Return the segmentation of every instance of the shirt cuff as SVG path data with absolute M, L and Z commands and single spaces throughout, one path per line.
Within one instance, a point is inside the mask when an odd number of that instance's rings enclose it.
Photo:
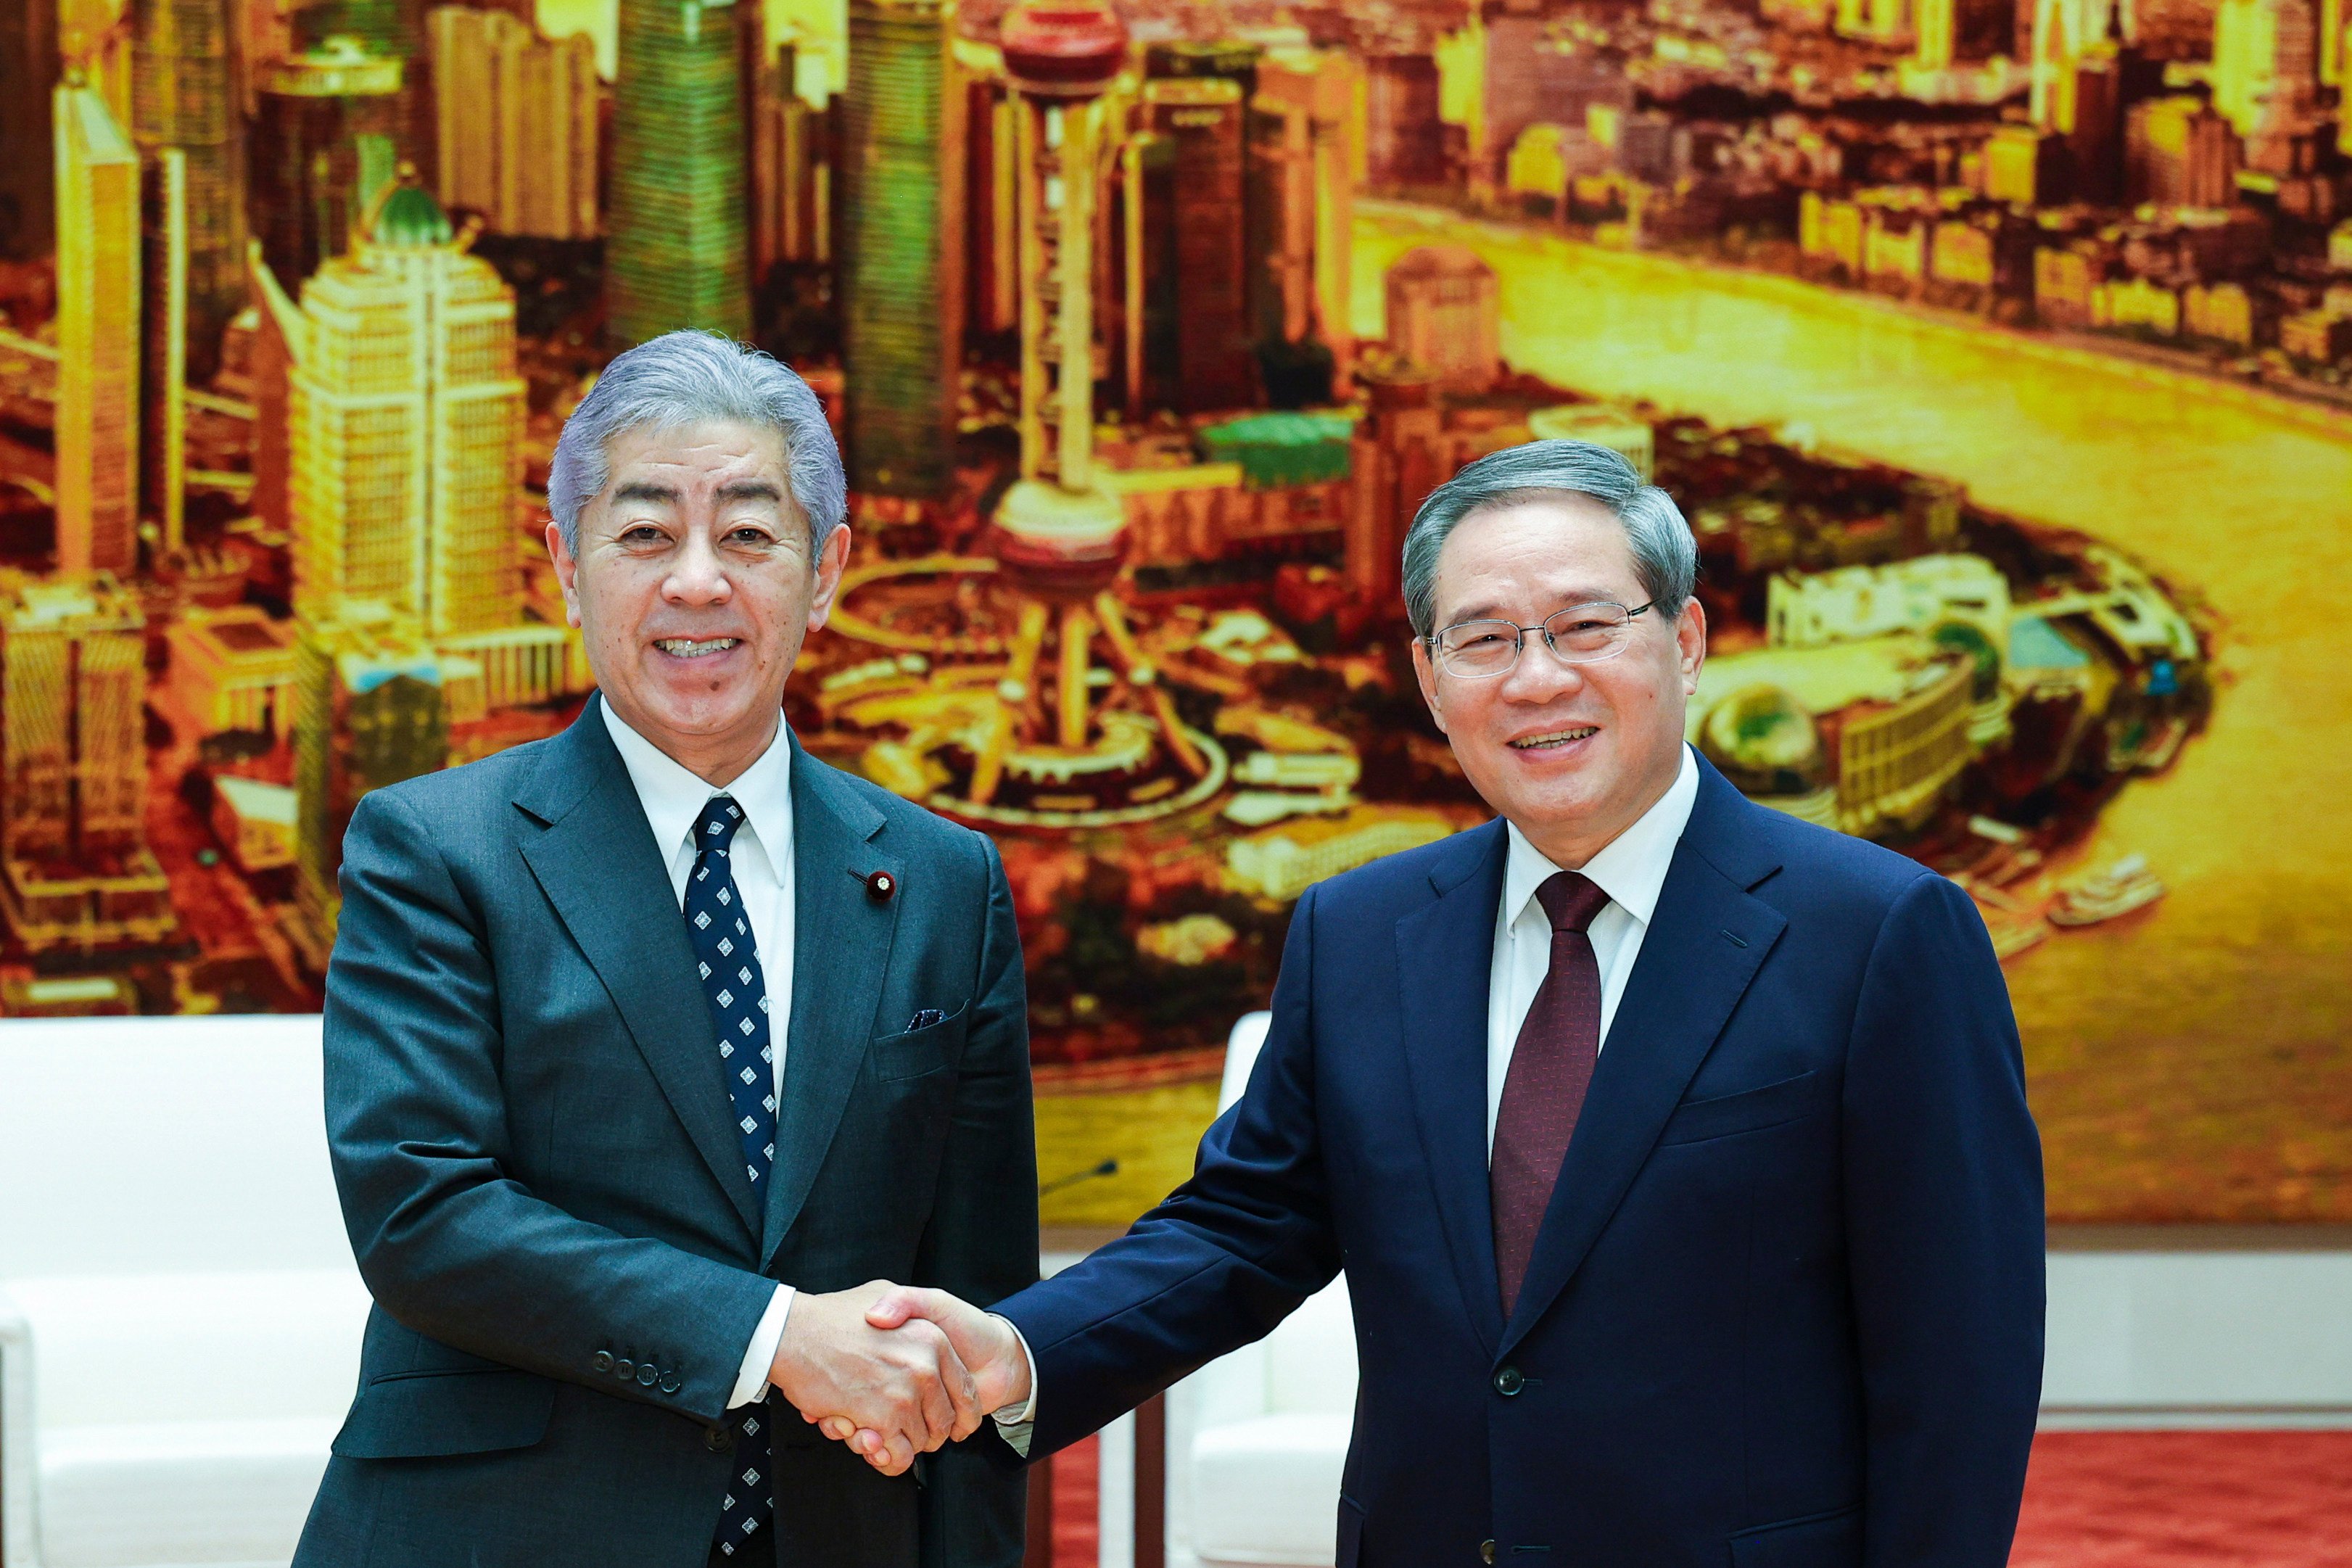
M 1038 1391 L 1034 1359 L 1021 1331 L 1008 1319 L 990 1313 L 1013 1331 L 1024 1365 L 1029 1373 L 1029 1396 L 1019 1406 L 992 1413 L 992 1419 L 997 1424 L 1002 1436 L 1023 1458 L 1027 1458 L 1034 1425 Z
M 779 1284 L 751 1337 L 726 1408 L 731 1410 L 763 1400 L 775 1357 L 795 1294 L 794 1287 Z

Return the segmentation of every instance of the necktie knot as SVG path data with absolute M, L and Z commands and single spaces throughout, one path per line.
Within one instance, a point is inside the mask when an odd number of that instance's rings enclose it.
M 728 795 L 715 795 L 706 804 L 697 826 L 695 846 L 698 856 L 708 848 L 725 853 L 744 820 L 741 809 Z
M 1535 892 L 1555 931 L 1585 931 L 1598 913 L 1611 901 L 1609 894 L 1580 872 L 1559 871 L 1546 879 Z

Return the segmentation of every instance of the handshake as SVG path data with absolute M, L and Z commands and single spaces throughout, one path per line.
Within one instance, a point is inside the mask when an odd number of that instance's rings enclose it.
M 1031 1395 L 1031 1371 L 1017 1335 L 1009 1324 L 943 1291 L 875 1281 L 845 1291 L 795 1296 L 772 1366 L 769 1384 L 829 1437 L 845 1442 L 883 1473 L 897 1476 L 910 1468 L 916 1455 L 971 1436 L 990 1415 L 1024 1405 Z

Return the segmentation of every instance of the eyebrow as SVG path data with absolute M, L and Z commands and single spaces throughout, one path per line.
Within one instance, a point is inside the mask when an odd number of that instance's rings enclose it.
M 676 487 L 649 480 L 632 480 L 614 488 L 612 503 L 649 502 L 675 508 L 683 503 L 683 492 Z M 761 479 L 747 479 L 730 482 L 715 491 L 714 500 L 721 503 L 746 500 L 763 500 L 782 506 L 785 493 L 771 481 Z
M 1594 603 L 1617 603 L 1616 590 L 1587 586 L 1570 589 L 1559 600 L 1557 608 L 1549 614 L 1557 614 L 1559 610 Z M 1450 626 L 1471 620 L 1492 619 L 1508 619 L 1502 608 L 1490 601 L 1481 601 L 1469 606 L 1457 609 L 1444 625 Z
M 646 480 L 636 480 L 625 483 L 615 489 L 612 499 L 614 502 L 644 501 L 675 505 L 681 500 L 681 492 L 675 488 Z

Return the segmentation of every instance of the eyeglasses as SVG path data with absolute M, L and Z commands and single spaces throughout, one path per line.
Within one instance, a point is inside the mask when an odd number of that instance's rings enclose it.
M 1555 659 L 1569 666 L 1593 663 L 1614 658 L 1626 645 L 1633 618 L 1654 607 L 1654 601 L 1632 608 L 1612 602 L 1581 603 L 1559 611 L 1536 626 L 1525 626 L 1502 619 L 1473 619 L 1444 628 L 1427 639 L 1433 658 L 1442 670 L 1458 679 L 1477 679 L 1501 677 L 1516 668 L 1528 632 L 1538 632 Z

